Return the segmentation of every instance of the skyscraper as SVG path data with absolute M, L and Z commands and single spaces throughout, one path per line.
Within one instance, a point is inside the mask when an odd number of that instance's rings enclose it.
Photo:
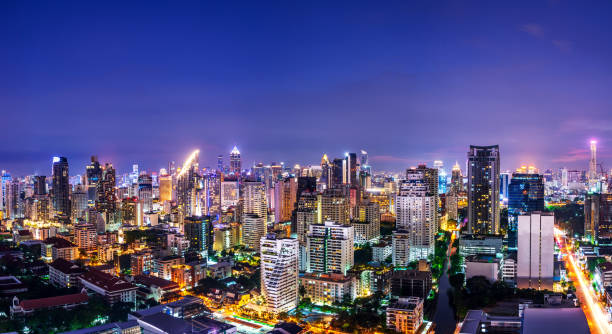
M 115 192 L 116 180 L 116 174 L 115 170 L 112 165 L 113 164 L 106 163 L 102 171 L 102 176 L 98 183 L 96 192 L 97 194 L 96 209 L 100 212 L 107 212 L 107 219 L 116 209 L 116 196 Z
M 596 158 L 597 150 L 597 143 L 595 140 L 591 140 L 590 145 L 590 153 L 591 153 L 589 165 L 588 177 L 588 188 L 589 192 L 594 192 L 598 193 L 602 192 L 602 185 L 598 177 L 597 168 L 597 156 Z
M 263 219 L 264 222 L 267 222 L 267 205 L 266 192 L 265 187 L 263 183 L 258 181 L 245 181 L 243 184 L 243 214 L 253 214 L 258 216 Z
M 230 153 L 230 173 L 232 173 L 238 176 L 240 176 L 241 172 L 241 157 L 240 152 L 235 145 L 234 147 Z
M 529 288 L 541 290 L 546 289 L 552 291 L 553 287 L 554 257 L 554 213 L 546 213 L 534 212 L 528 215 L 521 215 L 518 219 L 518 237 L 517 260 L 517 287 L 520 289 Z
M 527 214 L 533 212 L 544 210 L 544 184 L 542 175 L 538 174 L 532 174 L 514 173 L 508 187 L 508 239 L 508 247 L 516 247 L 516 237 L 518 216 Z
M 152 208 L 153 198 L 153 190 L 152 179 L 151 175 L 146 173 L 142 173 L 138 178 L 138 198 L 142 201 L 143 205 L 143 211 L 147 213 L 152 211 L 153 207 Z
M 205 260 L 212 250 L 213 245 L 212 234 L 213 232 L 211 216 L 202 216 L 200 217 L 186 217 L 184 221 L 184 235 L 189 241 L 190 249 L 200 253 Z
M 267 231 L 267 225 L 263 218 L 255 214 L 244 214 L 242 218 L 243 242 L 247 248 L 255 250 L 256 252 L 260 252 L 260 242 L 261 238 L 265 236 Z
M 86 166 L 86 174 L 87 186 L 88 202 L 90 206 L 94 206 L 97 199 L 97 192 L 98 184 L 102 177 L 102 168 L 96 156 L 91 156 L 91 160 L 90 164 Z
M 350 221 L 350 210 L 349 199 L 342 189 L 326 189 L 321 197 L 321 217 L 322 221 L 331 221 L 343 224 L 348 224 Z
M 200 209 L 197 193 L 198 189 L 200 176 L 199 173 L 199 150 L 195 150 L 185 162 L 177 176 L 177 203 L 184 216 L 200 216 L 202 213 Z
M 461 169 L 458 163 L 456 162 L 452 169 L 451 174 L 451 186 L 456 192 L 460 192 L 463 191 L 463 178 L 462 174 Z
M 70 193 L 69 174 L 69 168 L 67 158 L 63 157 L 53 157 L 53 177 L 52 190 L 53 204 L 56 214 L 70 217 L 71 212 L 70 207 L 70 202 L 69 197 Z
M 358 186 L 359 182 L 357 166 L 357 157 L 356 153 L 346 153 L 343 161 L 342 170 L 343 174 L 342 183 L 347 184 L 353 186 Z
M 398 231 L 403 231 L 408 233 L 408 245 L 409 261 L 413 261 L 422 259 L 426 259 L 434 252 L 434 238 L 437 231 L 436 219 L 437 213 L 436 199 L 437 187 L 427 180 L 427 175 L 428 169 L 424 168 L 406 170 L 406 179 L 400 183 L 400 189 L 395 201 L 396 207 L 396 227 Z
M 500 154 L 498 145 L 488 146 L 475 146 L 471 145 L 468 154 L 468 233 L 477 234 L 499 234 L 500 212 L 499 203 L 500 175 Z
M 34 194 L 38 196 L 43 196 L 47 194 L 46 176 L 42 175 L 43 176 L 35 176 L 34 185 Z
M 584 209 L 585 223 L 584 231 L 585 236 L 593 241 L 597 241 L 599 239 L 612 239 L 612 194 L 602 194 L 594 193 L 585 195 Z
M 217 172 L 223 172 L 224 168 L 223 167 L 223 157 L 222 155 L 218 155 L 217 158 Z
M 349 269 L 354 265 L 354 230 L 353 226 L 345 225 L 329 221 L 322 224 L 310 224 L 307 239 L 308 259 L 307 272 L 329 273 L 332 272 L 346 274 Z
M 298 299 L 298 243 L 297 239 L 287 238 L 280 238 L 273 234 L 269 234 L 260 239 L 261 259 L 261 288 L 268 310 L 273 313 L 287 312 L 297 307 Z

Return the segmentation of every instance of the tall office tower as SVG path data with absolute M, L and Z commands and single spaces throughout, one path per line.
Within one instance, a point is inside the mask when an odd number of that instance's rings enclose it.
M 612 239 L 612 194 L 600 194 L 594 193 L 585 195 L 584 209 L 585 223 L 584 231 L 585 236 L 594 242 L 600 239 Z
M 422 259 L 426 259 L 434 252 L 434 238 L 437 231 L 436 218 L 436 199 L 435 194 L 438 188 L 428 182 L 427 177 L 427 169 L 423 168 L 407 169 L 406 179 L 400 183 L 400 189 L 395 201 L 396 223 L 396 230 L 408 233 L 409 261 L 413 261 Z
M 90 206 L 94 205 L 97 199 L 97 192 L 98 184 L 102 177 L 102 168 L 96 156 L 91 156 L 91 160 L 90 164 L 86 166 L 87 194 L 88 192 L 88 202 Z
M 23 218 L 24 216 L 24 205 L 21 194 L 22 192 L 22 183 L 18 179 L 14 179 L 7 184 L 7 199 L 6 204 L 7 210 L 7 216 L 12 219 Z
M 74 236 L 76 245 L 81 249 L 89 250 L 93 250 L 96 246 L 97 233 L 96 228 L 94 225 L 87 223 L 81 223 L 74 226 Z
M 510 173 L 508 172 L 501 172 L 500 175 L 500 192 L 499 190 L 500 197 L 500 201 L 503 203 L 507 203 L 509 198 L 509 187 Z
M 332 187 L 333 175 L 333 168 L 326 154 L 324 154 L 321 161 L 321 178 L 320 176 L 319 183 L 323 185 L 322 189 L 330 188 Z
M 202 212 L 198 212 L 198 201 L 197 194 L 200 176 L 199 173 L 199 150 L 195 150 L 188 158 L 185 162 L 177 176 L 177 192 L 176 190 L 177 204 L 180 211 L 186 216 L 200 216 Z
M 132 167 L 132 171 L 129 176 L 130 180 L 130 184 L 138 184 L 139 170 L 139 165 L 137 164 L 133 164 Z
M 143 204 L 143 211 L 148 213 L 152 211 L 153 207 L 153 192 L 152 177 L 148 174 L 144 173 L 138 176 L 138 197 L 142 200 Z
M 262 237 L 266 235 L 267 225 L 263 218 L 257 215 L 253 214 L 245 214 L 242 218 L 242 228 L 243 242 L 246 247 L 250 249 L 254 249 L 258 253 L 260 250 L 260 245 L 259 241 Z
M 243 184 L 243 214 L 253 214 L 258 216 L 262 218 L 264 222 L 267 222 L 267 205 L 266 190 L 264 185 L 262 182 L 254 181 L 245 181 Z
M 71 195 L 71 200 L 72 218 L 76 220 L 78 218 L 82 217 L 83 213 L 88 207 L 88 194 L 85 187 L 86 186 L 78 185 Z
M 541 290 L 553 290 L 554 254 L 554 214 L 550 213 L 532 212 L 531 214 L 518 216 L 518 238 L 517 261 L 517 286 L 519 289 L 530 288 Z
M 241 156 L 239 151 L 235 145 L 234 147 L 230 153 L 230 173 L 232 173 L 237 176 L 240 176 L 241 172 Z
M 452 169 L 451 176 L 451 188 L 454 188 L 455 192 L 459 192 L 463 191 L 463 178 L 462 174 L 461 169 L 458 163 L 456 162 Z
M 297 178 L 297 180 L 296 203 L 301 198 L 301 194 L 304 192 L 310 192 L 308 193 L 314 192 L 317 190 L 316 181 L 316 177 L 310 176 L 302 176 Z
M 350 220 L 350 205 L 348 196 L 343 189 L 326 189 L 321 196 L 321 221 L 332 221 L 341 224 L 349 224 Z
M 67 158 L 63 157 L 53 157 L 53 173 L 52 192 L 53 204 L 56 214 L 70 217 L 70 203 L 69 196 L 70 192 L 69 175 L 69 170 Z
M 278 181 L 275 185 L 275 218 L 276 222 L 284 222 L 291 221 L 292 213 L 294 209 L 296 201 L 297 195 L 297 189 L 298 185 L 297 181 L 295 177 L 288 177 Z
M 357 157 L 356 153 L 345 153 L 345 157 L 343 161 L 342 168 L 342 184 L 347 184 L 353 186 L 358 186 L 358 182 L 359 180 L 358 176 L 357 163 Z
M 297 239 L 287 238 L 280 238 L 273 234 L 270 234 L 260 239 L 261 256 L 261 289 L 267 305 L 268 311 L 275 313 L 287 312 L 297 307 L 298 301 L 298 243 Z
M 565 188 L 569 187 L 568 186 L 568 169 L 566 168 L 562 168 L 561 171 L 561 186 Z
M 434 198 L 435 212 L 434 223 L 435 232 L 436 234 L 440 226 L 439 225 L 439 220 L 438 215 L 441 211 L 440 205 L 439 192 L 438 194 L 439 185 L 438 168 L 429 168 L 424 164 L 420 164 L 417 168 L 413 168 L 407 169 L 406 174 L 408 180 L 408 174 L 416 174 L 423 178 L 428 187 L 428 191 Z
M 42 175 L 43 176 L 35 176 L 34 187 L 34 194 L 37 196 L 43 196 L 47 194 L 46 176 Z
M 297 203 L 296 214 L 296 228 L 298 240 L 300 248 L 300 271 L 305 271 L 307 262 L 307 234 L 309 230 L 309 226 L 312 224 L 317 224 L 321 223 L 320 206 L 320 199 L 318 193 L 314 192 L 303 192 L 302 195 Z
M 471 145 L 468 154 L 468 233 L 475 234 L 499 234 L 500 220 L 499 189 L 500 175 L 500 154 L 498 145 L 488 146 L 475 146 Z
M 519 216 L 528 214 L 532 212 L 544 211 L 544 184 L 543 177 L 539 174 L 533 174 L 513 173 L 511 181 L 508 187 L 508 247 L 514 248 L 517 244 L 517 224 Z
M 372 170 L 370 164 L 369 166 L 369 161 L 368 152 L 364 150 L 361 150 L 360 161 L 360 168 L 364 173 L 365 171 L 368 175 L 372 175 Z
M 343 166 L 346 160 L 337 158 L 333 160 L 331 178 L 332 178 L 331 183 L 331 187 L 337 187 L 343 184 L 343 176 L 344 178 L 343 170 Z
M 218 155 L 217 158 L 217 172 L 223 172 L 224 168 L 223 167 L 223 157 L 222 155 Z
M 173 193 L 172 185 L 173 181 L 173 176 L 169 174 L 168 175 L 164 169 L 164 173 L 160 173 L 159 180 L 159 194 L 160 202 L 163 203 L 167 201 L 172 201 L 173 197 L 172 195 Z
M 106 163 L 103 169 L 101 178 L 99 182 L 98 181 L 97 193 L 96 210 L 100 212 L 106 212 L 107 219 L 116 209 L 116 196 L 115 192 L 116 182 L 116 172 L 112 165 L 113 164 Z
M 228 208 L 232 206 L 236 206 L 238 203 L 240 194 L 238 180 L 235 178 L 228 178 L 221 181 L 220 186 L 220 196 L 221 206 L 222 210 L 226 210 Z
M 595 140 L 591 140 L 590 145 L 590 151 L 591 153 L 589 165 L 589 169 L 588 180 L 590 185 L 595 184 L 596 184 L 598 180 L 597 169 L 597 162 L 596 155 L 597 147 L 597 143 Z
M 190 249 L 197 252 L 206 260 L 211 251 L 212 253 L 213 241 L 213 235 L 212 218 L 209 216 L 201 216 L 199 217 L 186 217 L 184 220 L 184 234 L 186 239 L 189 240 Z
M 354 265 L 354 230 L 353 226 L 345 225 L 329 221 L 322 224 L 310 224 L 307 239 L 307 248 L 308 252 L 307 263 L 307 272 L 328 273 L 332 272 L 346 274 L 349 269 Z

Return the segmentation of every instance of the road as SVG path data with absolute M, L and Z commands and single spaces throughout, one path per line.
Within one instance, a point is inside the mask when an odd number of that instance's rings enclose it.
M 436 334 L 445 334 L 454 332 L 456 325 L 456 321 L 454 315 L 454 311 L 451 306 L 449 301 L 448 292 L 452 289 L 450 285 L 447 270 L 450 264 L 450 256 L 452 253 L 452 244 L 455 238 L 453 233 L 453 238 L 451 238 L 447 252 L 447 259 L 444 264 L 442 274 L 438 283 L 438 298 L 436 306 L 436 309 L 433 320 L 436 326 L 435 331 Z
M 555 237 L 560 249 L 566 256 L 566 268 L 568 273 L 568 277 L 575 283 L 576 293 L 581 304 L 591 331 L 591 333 L 602 334 L 612 334 L 612 327 L 608 321 L 608 317 L 597 297 L 590 282 L 585 276 L 583 272 L 579 267 L 574 253 L 570 245 L 566 245 L 565 238 L 557 231 L 555 231 Z

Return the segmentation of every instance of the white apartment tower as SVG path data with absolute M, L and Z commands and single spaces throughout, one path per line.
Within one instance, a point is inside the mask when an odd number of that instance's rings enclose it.
M 554 213 L 549 213 L 534 212 L 529 215 L 522 215 L 518 217 L 518 237 L 517 260 L 517 288 L 532 288 L 540 290 L 546 289 L 552 291 L 553 285 L 554 261 Z
M 406 179 L 400 183 L 400 189 L 395 201 L 396 217 L 396 224 L 397 232 L 407 234 L 407 238 L 409 261 L 414 261 L 422 259 L 427 259 L 434 251 L 434 240 L 437 229 L 436 222 L 436 197 L 434 192 L 428 183 L 426 175 L 426 169 L 407 170 Z
M 334 222 L 327 221 L 323 224 L 310 224 L 307 237 L 307 271 L 321 273 L 333 273 L 332 272 L 345 274 L 354 264 L 354 230 L 353 226 L 339 224 Z
M 273 234 L 269 234 L 260 240 L 261 255 L 261 285 L 262 293 L 266 300 L 269 311 L 274 313 L 287 312 L 297 307 L 298 301 L 298 240 L 291 238 L 279 238 Z
M 243 214 L 253 214 L 263 218 L 263 222 L 267 222 L 267 202 L 265 186 L 262 182 L 252 181 L 245 181 L 243 189 Z

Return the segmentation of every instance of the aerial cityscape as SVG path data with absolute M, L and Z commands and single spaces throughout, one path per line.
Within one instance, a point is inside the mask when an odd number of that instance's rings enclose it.
M 611 3 L 517 2 L 510 5 L 496 2 L 410 1 L 332 3 L 202 2 L 5 2 L 0 3 L 0 113 L 0 333 L 143 334 L 343 334 L 356 333 L 455 334 L 612 333 L 612 116 L 609 98 L 612 86 Z

